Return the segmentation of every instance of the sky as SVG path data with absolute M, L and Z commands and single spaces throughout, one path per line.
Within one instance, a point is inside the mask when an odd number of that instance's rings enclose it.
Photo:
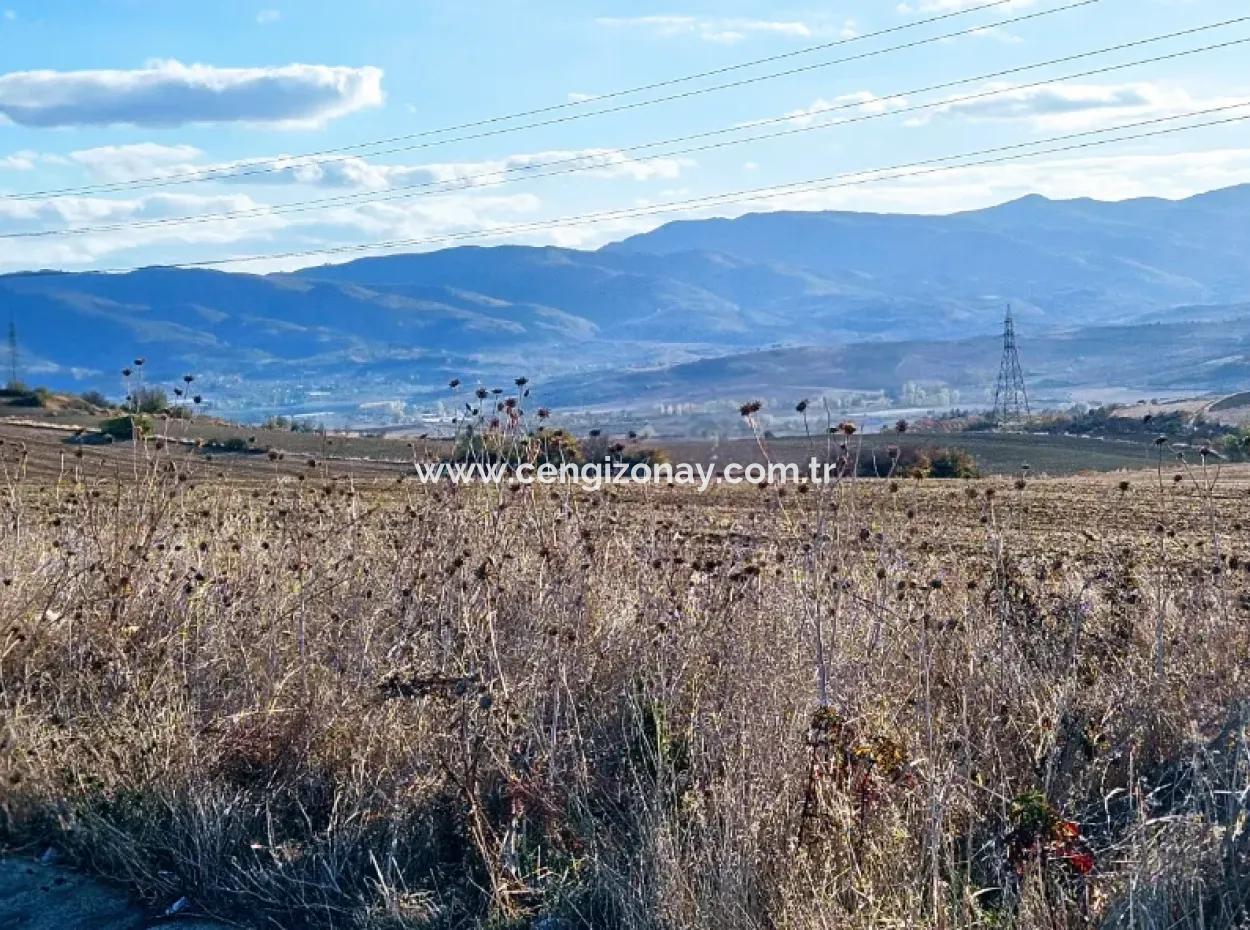
M 778 209 L 943 213 L 975 209 L 1034 193 L 1056 198 L 1178 197 L 1250 181 L 1250 119 L 1135 140 L 1125 136 L 1250 115 L 1250 43 L 1181 54 L 1250 37 L 1250 20 L 1103 54 L 1085 54 L 1250 14 L 1243 0 L 1010 0 L 849 0 L 828 3 L 750 0 L 564 0 L 217 0 L 210 4 L 151 0 L 0 0 L 0 272 L 43 268 L 118 270 L 156 264 L 221 262 L 217 267 L 259 273 L 388 252 L 505 243 L 593 248 L 672 220 Z

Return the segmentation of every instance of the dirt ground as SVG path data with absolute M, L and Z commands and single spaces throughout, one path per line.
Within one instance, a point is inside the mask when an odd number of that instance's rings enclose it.
M 188 917 L 165 918 L 159 911 L 136 904 L 124 892 L 53 865 L 47 865 L 33 859 L 11 858 L 0 860 L 0 926 L 6 930 L 147 930 L 159 927 L 175 927 L 179 930 L 227 930 L 226 925 Z

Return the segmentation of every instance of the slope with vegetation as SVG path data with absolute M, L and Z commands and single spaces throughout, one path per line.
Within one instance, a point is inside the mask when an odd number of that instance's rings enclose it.
M 143 437 L 33 472 L 30 444 L 2 445 L 0 655 L 2 834 L 6 841 L 56 849 L 161 901 L 178 900 L 254 925 L 341 928 L 581 927 L 671 930 L 784 928 L 1161 926 L 1213 930 L 1244 926 L 1250 901 L 1250 736 L 1245 671 L 1250 663 L 1250 573 L 1243 514 L 1250 478 L 1197 460 L 1112 480 L 860 480 L 851 476 L 857 438 L 847 425 L 831 440 L 841 479 L 823 487 L 741 487 L 716 490 L 420 487 L 389 472 L 352 471 L 332 461 L 268 461 L 244 480 L 222 479 L 197 450 Z

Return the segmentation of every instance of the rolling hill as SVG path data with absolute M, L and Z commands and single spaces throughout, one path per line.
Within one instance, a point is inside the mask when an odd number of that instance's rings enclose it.
M 429 397 L 449 376 L 497 380 L 522 373 L 560 383 L 564 398 L 620 397 L 644 383 L 698 381 L 699 393 L 736 391 L 740 373 L 764 387 L 802 382 L 895 390 L 905 381 L 982 385 L 1004 303 L 1013 303 L 1039 376 L 1050 384 L 1182 384 L 1222 390 L 1245 376 L 1244 345 L 1219 343 L 1219 328 L 1152 329 L 1144 324 L 1231 320 L 1235 331 L 1250 313 L 1250 185 L 1181 200 L 1054 201 L 1032 196 L 985 210 L 942 216 L 783 212 L 671 223 L 596 251 L 509 246 L 378 257 L 269 276 L 153 267 L 121 275 L 41 272 L 0 277 L 0 308 L 16 321 L 26 377 L 64 389 L 100 388 L 117 394 L 119 368 L 139 354 L 149 359 L 148 375 L 159 381 L 193 370 L 223 399 L 288 406 L 314 386 L 350 403 L 371 397 Z M 1077 356 L 1064 331 L 1109 325 L 1081 337 Z
M 999 364 L 1000 344 L 993 336 L 961 340 L 868 342 L 834 346 L 786 348 L 751 352 L 669 366 L 554 380 L 547 388 L 571 404 L 590 406 L 690 402 L 767 397 L 786 404 L 836 389 L 894 394 L 905 381 L 960 390 L 965 403 L 988 402 Z M 1079 328 L 1031 338 L 1021 347 L 1021 360 L 1030 389 L 1036 397 L 1056 398 L 1078 388 L 1121 388 L 1164 393 L 1231 392 L 1250 383 L 1250 315 L 1233 320 Z

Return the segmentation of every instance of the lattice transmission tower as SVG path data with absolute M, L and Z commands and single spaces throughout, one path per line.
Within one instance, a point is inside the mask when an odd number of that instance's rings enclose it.
M 1010 306 L 1008 306 L 1004 324 L 1003 351 L 995 394 L 993 420 L 997 425 L 1006 425 L 1020 422 L 1028 418 L 1031 412 L 1018 353 L 1014 321 Z

